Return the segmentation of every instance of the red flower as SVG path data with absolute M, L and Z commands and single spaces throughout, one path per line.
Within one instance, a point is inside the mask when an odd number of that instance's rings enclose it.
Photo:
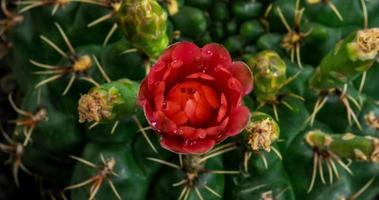
M 160 57 L 148 75 L 141 84 L 138 100 L 151 126 L 161 137 L 161 144 L 164 148 L 178 153 L 191 154 L 203 153 L 209 150 L 216 144 L 231 136 L 238 134 L 246 125 L 250 116 L 249 109 L 242 105 L 243 96 L 251 92 L 253 85 L 252 75 L 247 65 L 242 62 L 233 62 L 227 50 L 219 44 L 209 44 L 201 48 L 190 42 L 179 42 L 169 47 Z

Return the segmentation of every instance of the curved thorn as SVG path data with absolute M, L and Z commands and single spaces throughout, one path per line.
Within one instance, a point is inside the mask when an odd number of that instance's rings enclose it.
M 95 20 L 87 25 L 88 28 L 92 27 L 100 23 L 109 19 L 113 17 L 114 13 L 112 12 L 110 13 L 109 13 Z
M 250 193 L 265 187 L 268 185 L 265 184 L 260 184 L 262 185 L 258 185 L 251 188 L 245 189 L 240 192 L 242 194 Z
M 92 55 L 93 58 L 97 67 L 101 73 L 103 77 L 108 83 L 112 81 L 111 80 L 100 63 L 99 62 L 96 56 Z
M 103 46 L 106 46 L 108 43 L 110 39 L 116 30 L 117 30 L 118 26 L 115 22 L 112 27 L 108 33 L 103 43 Z
M 75 80 L 76 76 L 74 73 L 70 78 L 70 79 L 65 89 L 62 94 L 62 96 L 65 96 L 68 92 Z
M 111 130 L 111 135 L 114 134 L 114 133 L 118 126 L 120 121 L 116 121 L 113 126 Z
M 333 1 L 332 3 L 331 1 L 327 3 L 328 5 L 336 15 L 338 17 L 340 21 L 344 21 L 343 17 L 342 16 L 336 7 L 333 3 Z
M 265 169 L 268 169 L 268 165 L 266 157 L 261 153 L 258 153 L 258 155 L 261 159 L 264 165 Z
M 319 156 L 318 166 L 319 170 L 320 177 L 323 184 L 326 184 L 324 173 L 323 168 L 322 161 L 323 157 L 321 156 Z
M 359 93 L 362 93 L 366 79 L 367 75 L 367 72 L 363 72 L 362 78 L 360 84 L 359 89 Z
M 200 200 L 204 200 L 204 199 L 201 194 L 198 188 L 197 187 L 193 187 L 195 188 L 195 191 L 197 195 Z
M 148 160 L 162 164 L 176 169 L 181 169 L 181 167 L 180 166 L 170 162 L 163 160 L 151 157 L 147 157 L 146 159 Z
M 17 107 L 14 101 L 13 102 L 12 94 L 11 92 L 8 96 L 8 100 L 11 106 L 18 114 L 30 117 L 34 115 L 33 114 L 29 112 L 27 112 Z
M 113 192 L 117 198 L 117 199 L 122 200 L 122 199 L 119 193 L 111 180 L 108 179 L 108 182 Z
M 374 181 L 376 177 L 374 177 L 368 181 L 362 188 L 351 196 L 350 199 L 354 200 L 358 198 L 361 195 L 371 186 Z
M 364 0 L 360 0 L 362 6 L 364 18 L 364 28 L 367 29 L 368 27 L 368 22 L 369 24 L 368 20 L 368 16 L 366 4 Z
M 92 84 L 97 87 L 101 86 L 100 85 L 100 84 L 96 82 L 93 78 L 89 77 L 81 77 L 78 79 L 86 81 Z
M 40 35 L 40 38 L 51 47 L 55 50 L 62 56 L 65 58 L 68 58 L 68 55 L 53 42 L 46 37 L 42 35 Z
M 143 136 L 148 143 L 152 150 L 156 153 L 158 153 L 157 149 L 155 147 L 149 138 L 147 134 L 144 130 L 141 124 L 138 119 L 134 114 L 132 117 L 135 122 L 137 125 Z
M 272 146 L 271 147 L 271 148 L 276 155 L 277 155 L 280 160 L 283 160 L 283 158 L 280 152 L 276 147 Z
M 69 155 L 69 157 L 88 166 L 93 168 L 97 168 L 97 165 L 89 161 L 79 157 L 73 155 Z
M 70 41 L 60 25 L 56 22 L 54 23 L 60 33 L 60 34 L 64 40 L 71 53 L 71 54 L 75 54 L 75 50 L 72 45 Z
M 307 193 L 310 193 L 312 190 L 315 182 L 317 169 L 318 165 L 319 158 L 318 157 L 318 153 L 316 152 L 314 152 L 313 159 L 313 169 L 312 173 L 311 182 L 308 189 Z
M 283 24 L 287 30 L 288 32 L 292 32 L 292 30 L 289 25 L 282 12 L 280 8 L 281 7 L 277 7 L 277 12 Z

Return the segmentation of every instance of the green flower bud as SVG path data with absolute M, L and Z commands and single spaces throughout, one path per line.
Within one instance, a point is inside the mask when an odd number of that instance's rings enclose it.
M 139 88 L 139 84 L 130 80 L 126 79 L 122 79 L 120 80 L 106 83 L 98 87 L 92 88 L 89 93 L 85 94 L 80 98 L 78 107 L 79 115 L 79 122 L 101 122 L 105 120 L 111 121 L 115 121 L 123 117 L 130 116 L 135 113 L 136 107 L 136 98 Z
M 259 101 L 264 102 L 271 102 L 276 100 L 276 96 L 285 83 L 287 78 L 286 73 L 286 65 L 284 61 L 280 57 L 278 54 L 272 51 L 263 51 L 248 60 L 248 65 L 252 70 L 254 75 L 254 79 L 255 93 Z
M 279 126 L 275 120 L 269 115 L 265 113 L 259 112 L 253 112 L 249 122 L 245 130 L 244 135 L 245 140 L 249 149 L 252 150 L 257 151 L 262 149 L 268 152 L 272 151 L 271 150 L 271 144 L 279 138 L 280 134 L 280 130 Z
M 137 48 L 141 50 L 146 53 L 149 57 L 156 58 L 160 55 L 163 50 L 167 47 L 169 43 L 169 39 L 166 33 L 167 27 L 167 14 L 163 8 L 159 4 L 156 0 L 125 0 L 122 4 L 117 15 L 119 25 L 125 34 L 127 39 Z

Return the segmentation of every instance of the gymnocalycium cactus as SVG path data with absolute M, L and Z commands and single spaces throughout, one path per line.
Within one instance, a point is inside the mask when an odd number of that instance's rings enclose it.
M 7 100 L 18 117 L 1 121 L 0 159 L 9 165 L 16 185 L 21 188 L 28 187 L 22 180 L 30 176 L 42 179 L 41 198 L 82 200 L 87 199 L 180 199 L 233 199 L 293 200 L 297 199 L 372 200 L 379 194 L 379 136 L 379 25 L 379 0 L 235 0 L 231 1 L 213 0 L 1 0 L 0 43 L 0 59 L 6 61 L 18 86 L 17 90 L 8 94 Z M 7 121 L 14 126 L 10 129 Z

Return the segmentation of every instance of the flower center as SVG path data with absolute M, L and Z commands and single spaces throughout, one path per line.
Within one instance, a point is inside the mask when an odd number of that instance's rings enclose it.
M 220 99 L 216 92 L 210 87 L 204 84 L 198 82 L 192 81 L 186 81 L 175 85 L 168 93 L 167 97 L 167 101 L 180 107 L 179 112 L 184 112 L 185 117 L 189 119 L 185 122 L 189 122 L 191 126 L 199 127 L 205 125 L 209 122 L 212 117 L 214 112 L 218 109 L 220 103 Z

